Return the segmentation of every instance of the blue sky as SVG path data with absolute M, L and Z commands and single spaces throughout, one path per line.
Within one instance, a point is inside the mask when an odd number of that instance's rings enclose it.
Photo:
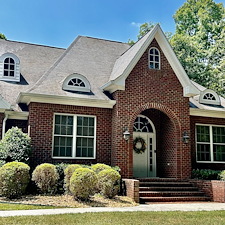
M 177 9 L 183 5 L 186 0 L 97 0 L 0 0 L 0 32 L 6 35 L 9 40 L 12 40 L 61 47 L 68 47 L 73 40 L 79 35 L 83 35 L 88 36 L 118 41 L 127 42 L 129 38 L 136 40 L 136 36 L 139 30 L 138 25 L 149 21 L 161 24 L 164 31 L 169 31 L 174 32 L 175 28 L 175 24 L 172 17 Z M 217 3 L 222 2 L 225 6 L 225 0 L 216 0 Z

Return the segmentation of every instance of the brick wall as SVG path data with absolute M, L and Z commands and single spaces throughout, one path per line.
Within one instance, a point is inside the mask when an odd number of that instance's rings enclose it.
M 132 135 L 128 142 L 124 141 L 122 135 L 124 127 L 128 127 L 130 133 L 132 134 L 134 121 L 138 115 L 144 112 L 152 119 L 157 128 L 157 157 L 159 164 L 158 175 L 165 177 L 169 177 L 186 178 L 190 176 L 191 168 L 190 145 L 182 142 L 181 138 L 183 131 L 190 131 L 190 123 L 188 99 L 183 97 L 183 89 L 172 69 L 161 50 L 161 70 L 152 70 L 148 68 L 148 48 L 130 74 L 126 80 L 126 91 L 117 91 L 112 95 L 117 102 L 113 109 L 112 124 L 113 128 L 112 135 L 112 164 L 119 165 L 122 169 L 122 175 L 129 177 L 132 177 L 133 155 L 133 142 Z M 150 47 L 156 47 L 160 49 L 155 39 L 151 44 Z M 157 121 L 157 113 L 161 121 Z M 148 109 L 155 109 L 154 112 Z
M 105 109 L 90 107 L 85 107 L 62 105 L 53 104 L 37 103 L 30 103 L 29 108 L 29 116 L 30 134 L 32 141 L 32 145 L 34 146 L 34 150 L 31 158 L 31 162 L 35 165 L 45 162 L 54 163 L 58 163 L 62 162 L 67 163 L 75 163 L 90 164 L 98 162 L 110 164 L 111 160 L 111 130 L 112 132 L 111 123 L 111 109 Z M 82 114 L 85 115 L 95 115 L 97 118 L 97 126 L 96 155 L 96 159 L 90 160 L 80 160 L 70 159 L 68 160 L 52 159 L 52 149 L 53 119 L 54 113 Z
M 130 197 L 132 199 L 137 203 L 139 203 L 139 180 L 131 179 L 123 179 L 123 180 L 125 183 L 126 196 Z
M 225 164 L 223 163 L 197 163 L 196 160 L 196 148 L 195 131 L 195 127 L 197 123 L 204 124 L 223 125 L 225 126 L 225 119 L 219 118 L 202 117 L 196 116 L 191 116 L 190 120 L 191 130 L 191 140 L 190 138 L 191 145 L 192 163 L 192 168 L 195 169 L 199 168 L 200 169 L 209 169 L 220 170 L 224 170 L 225 168 Z

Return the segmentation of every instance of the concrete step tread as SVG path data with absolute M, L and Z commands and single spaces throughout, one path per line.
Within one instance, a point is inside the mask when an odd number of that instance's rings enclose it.
M 191 190 L 198 190 L 198 188 L 193 186 L 191 187 L 182 187 L 178 186 L 170 187 L 154 186 L 152 187 L 139 187 L 140 190 L 160 190 L 158 191 L 163 190 L 188 190 L 186 191 Z
M 139 193 L 197 193 L 202 194 L 205 192 L 199 191 L 139 191 Z
M 166 202 L 173 201 L 206 201 L 211 199 L 209 197 L 201 196 L 177 196 L 175 197 L 140 197 L 140 201 L 162 201 Z

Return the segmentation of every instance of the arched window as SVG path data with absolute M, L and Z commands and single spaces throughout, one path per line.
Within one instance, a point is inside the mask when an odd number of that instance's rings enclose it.
M 133 131 L 136 132 L 147 132 L 151 133 L 155 131 L 154 130 L 153 126 L 150 122 L 150 121 L 147 117 L 140 115 L 136 118 L 136 119 L 133 126 Z
M 1 80 L 10 81 L 14 81 L 19 82 L 20 80 L 20 62 L 17 56 L 11 53 L 6 53 L 1 56 L 0 57 L 0 78 Z
M 86 77 L 80 74 L 74 74 L 70 75 L 64 80 L 62 89 L 64 90 L 71 91 L 86 92 L 90 92 L 91 90 L 90 84 Z
M 199 103 L 203 104 L 214 105 L 221 105 L 221 102 L 219 97 L 217 93 L 212 90 L 208 89 L 204 90 L 204 91 L 200 93 Z
M 154 47 L 153 47 L 149 49 L 149 68 L 151 69 L 155 69 L 159 70 L 160 68 L 160 53 L 158 49 Z
M 3 76 L 10 77 L 14 77 L 15 71 L 15 62 L 13 58 L 7 57 L 9 58 L 5 58 L 4 63 L 4 72 Z

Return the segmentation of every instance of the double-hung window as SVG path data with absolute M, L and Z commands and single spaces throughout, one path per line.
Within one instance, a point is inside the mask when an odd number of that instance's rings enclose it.
M 225 162 L 225 127 L 216 125 L 202 125 L 198 124 L 200 125 L 196 125 L 196 141 L 197 157 L 197 161 L 200 162 Z
M 55 114 L 54 117 L 53 154 L 54 159 L 55 158 L 88 158 L 92 159 L 95 158 L 95 154 L 96 132 L 96 116 L 77 115 L 73 115 Z

